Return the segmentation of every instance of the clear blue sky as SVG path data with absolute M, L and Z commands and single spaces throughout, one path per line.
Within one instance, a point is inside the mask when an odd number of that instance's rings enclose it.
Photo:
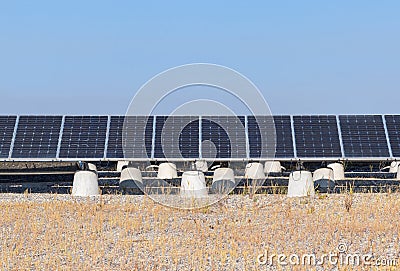
M 124 114 L 131 98 L 139 87 L 154 75 L 168 68 L 192 62 L 207 62 L 228 66 L 246 75 L 261 89 L 274 114 L 400 113 L 400 1 L 394 0 L 380 1 L 319 1 L 157 1 L 84 1 L 1 1 L 0 10 L 0 114 Z

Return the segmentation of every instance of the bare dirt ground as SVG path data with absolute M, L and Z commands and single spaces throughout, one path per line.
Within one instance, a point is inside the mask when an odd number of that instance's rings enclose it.
M 246 195 L 233 195 L 212 206 L 196 210 L 182 210 L 167 208 L 154 202 L 146 196 L 133 196 L 111 195 L 88 198 L 74 198 L 68 195 L 30 194 L 0 194 L 0 270 L 400 270 L 400 193 L 386 194 L 362 194 L 318 195 L 314 198 L 288 198 L 283 195 L 257 195 L 252 198 Z

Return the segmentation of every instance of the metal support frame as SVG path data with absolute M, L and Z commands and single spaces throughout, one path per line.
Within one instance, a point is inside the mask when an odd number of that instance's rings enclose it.
M 10 146 L 9 154 L 8 158 L 11 159 L 12 157 L 12 155 L 14 147 L 17 131 L 19 123 L 19 120 L 20 116 L 18 115 L 16 119 L 13 133 L 12 140 Z
M 60 130 L 58 141 L 56 156 L 56 158 L 59 158 L 59 154 L 60 154 L 62 138 L 64 129 L 65 120 L 66 116 L 64 115 L 62 118 L 62 120 Z
M 152 140 L 151 153 L 151 159 L 154 159 L 155 153 L 155 145 L 156 129 L 156 120 L 157 116 L 154 115 L 153 118 L 152 136 Z
M 344 146 L 342 137 L 342 133 L 341 129 L 340 120 L 338 115 L 336 115 L 337 126 L 339 137 L 340 146 L 342 155 L 342 158 L 346 157 L 345 156 Z
M 13 158 L 12 161 L 21 162 L 50 162 L 54 161 L 65 162 L 74 162 L 82 160 L 89 162 L 98 162 L 102 161 L 111 162 L 117 162 L 121 160 L 121 158 L 106 158 L 108 159 L 100 158 L 62 158 L 58 159 L 52 158 Z M 126 158 L 125 161 L 144 162 L 154 161 L 159 162 L 163 161 L 182 162 L 195 161 L 199 159 L 195 158 L 156 158 L 152 159 L 140 158 Z M 343 158 L 341 157 L 317 158 L 295 158 L 278 158 L 279 161 L 284 162 L 302 161 L 303 162 L 322 162 L 320 161 L 334 162 Z M 347 158 L 343 159 L 347 161 L 358 162 L 376 162 L 387 161 L 389 157 L 351 157 Z M 248 162 L 256 159 L 228 158 L 203 158 L 202 160 L 213 162 L 213 161 L 232 162 Z M 255 160 L 270 160 L 270 157 L 260 157 Z M 4 159 L 0 161 L 7 161 L 10 159 Z
M 389 137 L 389 132 L 388 132 L 386 120 L 385 115 L 382 115 L 382 119 L 384 127 L 385 133 L 386 138 L 389 152 L 390 157 L 393 158 L 393 153 Z
M 246 156 L 248 160 L 250 157 L 250 148 L 248 128 L 248 117 L 247 115 L 243 117 L 245 117 L 245 137 L 246 143 L 245 141 L 246 147 Z
M 292 133 L 293 149 L 295 160 L 297 157 L 297 153 L 296 140 L 295 133 L 294 124 L 294 120 L 293 115 L 290 115 L 291 127 Z
M 202 116 L 199 116 L 199 158 L 202 159 Z
M 111 120 L 111 116 L 108 116 L 106 132 L 105 145 L 104 149 L 104 153 L 103 158 L 106 158 L 107 156 L 108 147 L 109 139 L 109 135 Z

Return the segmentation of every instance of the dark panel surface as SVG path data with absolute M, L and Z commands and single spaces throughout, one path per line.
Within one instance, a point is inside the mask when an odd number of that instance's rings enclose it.
M 13 135 L 15 126 L 15 124 L 17 117 L 15 116 L 0 116 L 0 158 L 8 158 Z
M 246 145 L 245 118 L 242 116 L 237 117 L 233 116 L 202 116 L 202 158 L 246 158 Z
M 250 154 L 250 158 L 257 158 L 264 156 L 267 158 L 290 158 L 294 157 L 293 143 L 291 127 L 291 121 L 290 116 L 250 116 L 248 118 L 248 130 Z M 262 155 L 262 141 L 261 137 L 262 133 L 264 138 L 264 155 Z M 276 141 L 272 140 L 276 134 Z
M 199 117 L 195 116 L 156 116 L 155 146 L 154 157 L 157 158 L 199 158 Z
M 337 125 L 336 116 L 317 115 L 313 116 L 293 116 L 296 144 L 297 156 L 300 157 L 315 158 L 322 157 L 342 157 L 339 135 Z
M 62 121 L 62 116 L 20 116 L 12 154 L 12 158 L 56 158 L 58 144 Z
M 389 152 L 382 117 L 381 115 L 342 115 L 344 116 L 339 116 L 344 150 L 346 157 L 389 157 Z
M 387 115 L 385 116 L 389 139 L 392 151 L 393 156 L 396 157 L 400 157 L 400 115 Z
M 59 158 L 103 158 L 105 145 L 108 117 L 106 116 L 66 116 L 64 125 Z
M 153 116 L 148 117 L 144 116 L 111 116 L 110 128 L 107 151 L 107 158 L 151 158 L 152 140 Z M 124 128 L 124 121 L 125 123 L 125 131 Z

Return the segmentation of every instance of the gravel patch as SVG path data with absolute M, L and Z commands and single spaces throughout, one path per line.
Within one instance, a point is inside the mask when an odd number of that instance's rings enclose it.
M 0 194 L 0 208 L 2 216 L 0 220 L 0 270 L 202 270 L 369 270 L 364 261 L 359 264 L 331 263 L 326 259 L 323 264 L 299 265 L 291 263 L 287 265 L 278 264 L 277 256 L 268 262 L 270 255 L 285 254 L 287 264 L 291 255 L 300 256 L 314 254 L 319 260 L 323 254 L 335 253 L 338 257 L 371 255 L 371 264 L 376 264 L 376 259 L 386 260 L 386 265 L 392 264 L 391 260 L 400 259 L 399 223 L 400 219 L 400 194 L 352 194 L 318 195 L 314 198 L 288 198 L 283 195 L 232 195 L 210 206 L 194 210 L 181 210 L 166 207 L 156 203 L 147 196 L 107 195 L 84 198 L 52 194 Z

